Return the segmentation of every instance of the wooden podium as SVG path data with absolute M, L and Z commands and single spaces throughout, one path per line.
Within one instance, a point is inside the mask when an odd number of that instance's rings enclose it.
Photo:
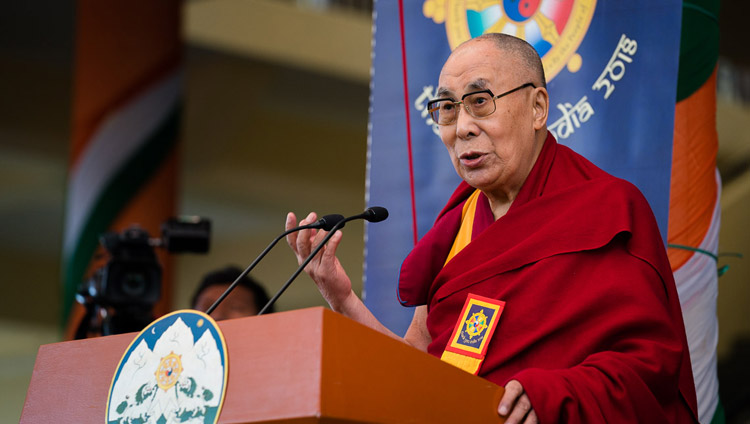
M 219 423 L 501 423 L 496 411 L 502 392 L 501 387 L 463 371 L 329 310 L 320 307 L 219 322 L 226 341 L 229 361 L 228 386 Z M 105 423 L 105 410 L 112 377 L 123 354 L 136 334 L 121 335 L 44 345 L 39 350 L 21 417 L 20 423 Z

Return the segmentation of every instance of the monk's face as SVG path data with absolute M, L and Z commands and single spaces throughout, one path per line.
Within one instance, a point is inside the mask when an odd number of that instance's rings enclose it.
M 528 87 L 495 100 L 496 108 L 495 112 L 483 118 L 472 117 L 462 106 L 455 124 L 440 126 L 440 136 L 460 177 L 470 185 L 483 191 L 491 199 L 500 197 L 512 201 L 531 170 L 546 135 L 539 137 L 539 132 L 544 130 L 546 122 L 546 89 Z M 532 74 L 512 54 L 499 50 L 492 42 L 485 40 L 466 43 L 454 51 L 442 69 L 439 81 L 440 97 L 448 97 L 459 100 L 467 93 L 488 88 L 495 95 L 508 91 L 533 80 Z M 544 99 L 544 117 L 540 118 L 539 95 Z

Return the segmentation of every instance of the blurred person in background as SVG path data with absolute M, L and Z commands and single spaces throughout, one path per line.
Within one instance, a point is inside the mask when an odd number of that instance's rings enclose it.
M 257 315 L 269 300 L 269 296 L 263 286 L 247 274 L 234 289 L 216 308 L 210 315 L 216 321 Z M 244 271 L 236 266 L 228 266 L 211 272 L 204 276 L 193 297 L 191 304 L 192 308 L 204 312 L 212 305 Z M 274 313 L 273 304 L 265 313 Z

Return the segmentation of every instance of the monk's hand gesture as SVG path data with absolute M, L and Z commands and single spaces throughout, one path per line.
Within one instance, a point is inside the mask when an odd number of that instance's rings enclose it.
M 500 416 L 507 417 L 505 423 L 508 424 L 538 424 L 538 418 L 536 413 L 532 407 L 531 403 L 520 382 L 516 380 L 511 380 L 505 387 L 505 391 L 498 407 L 498 412 Z
M 335 254 L 338 246 L 342 239 L 342 231 L 337 231 L 328 242 L 309 263 L 304 270 L 312 278 L 321 294 L 329 304 L 333 310 L 340 311 L 342 304 L 351 296 L 355 296 L 352 291 L 351 282 Z M 295 254 L 300 265 L 305 261 L 308 256 L 324 238 L 328 232 L 314 229 L 305 229 L 286 236 L 287 242 Z M 291 211 L 287 216 L 285 228 L 288 230 L 297 226 L 296 217 Z M 306 218 L 299 222 L 300 226 L 307 225 L 315 222 L 318 216 L 312 211 Z

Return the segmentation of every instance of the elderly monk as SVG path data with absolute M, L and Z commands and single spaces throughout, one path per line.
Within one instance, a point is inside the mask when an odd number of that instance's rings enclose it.
M 463 43 L 451 53 L 440 74 L 438 96 L 428 106 L 456 171 L 463 180 L 428 233 L 418 243 L 402 265 L 398 295 L 402 304 L 417 307 L 403 341 L 505 387 L 497 412 L 510 423 L 603 422 L 696 423 L 696 400 L 684 327 L 675 286 L 658 228 L 647 202 L 633 185 L 611 176 L 555 140 L 546 128 L 549 102 L 541 60 L 535 50 L 523 40 L 503 34 L 487 34 Z M 333 310 L 396 338 L 378 321 L 353 292 L 350 281 L 334 254 L 342 236 L 339 232 L 306 269 Z M 305 230 L 287 240 L 301 263 L 325 234 L 321 232 Z M 289 213 L 285 227 L 294 228 L 297 218 Z M 312 223 L 317 217 L 312 212 L 299 225 Z M 469 346 L 481 338 L 481 345 Z

